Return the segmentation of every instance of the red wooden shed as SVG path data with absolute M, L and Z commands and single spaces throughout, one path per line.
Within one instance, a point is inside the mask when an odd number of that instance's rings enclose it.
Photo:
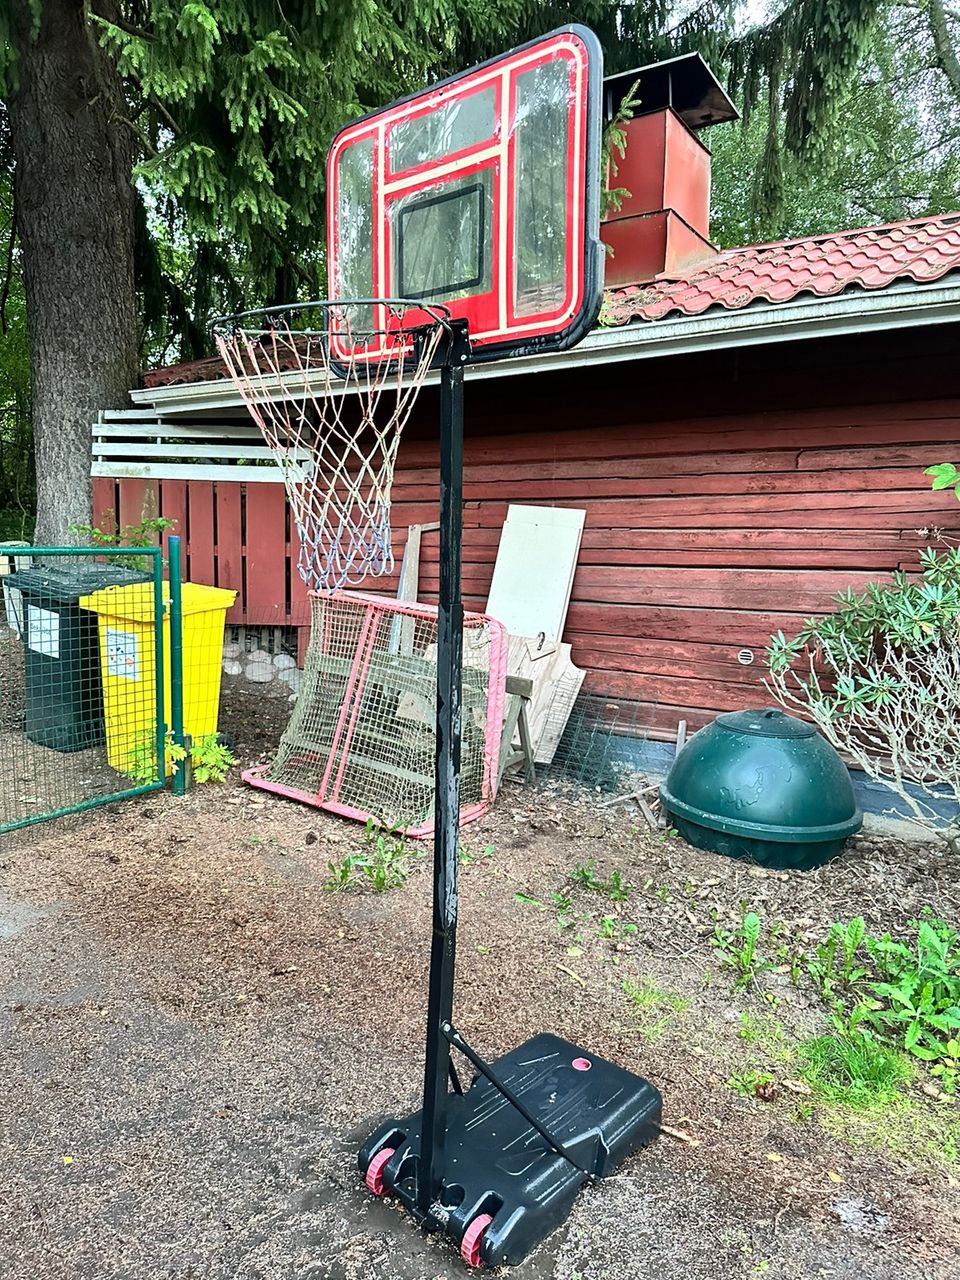
M 628 205 L 605 235 L 616 242 L 601 325 L 574 351 L 473 367 L 468 373 L 463 586 L 468 607 L 484 606 L 508 502 L 585 508 L 585 530 L 565 636 L 592 692 L 632 703 L 649 736 L 672 736 L 682 716 L 695 727 L 722 711 L 764 702 L 763 651 L 772 632 L 829 607 L 836 592 L 915 565 L 917 550 L 938 536 L 960 537 L 960 506 L 951 492 L 931 494 L 923 467 L 960 455 L 960 214 L 717 252 L 701 233 L 709 185 L 699 181 L 653 187 L 682 208 L 641 209 Z M 308 620 L 282 488 L 218 360 L 154 370 L 132 394 L 135 410 L 106 415 L 94 428 L 94 511 L 137 520 L 145 509 L 174 517 L 185 538 L 190 578 L 239 590 L 233 621 L 304 627 Z M 408 525 L 433 521 L 437 510 L 436 388 L 427 386 L 402 441 L 393 495 L 398 554 Z M 702 145 L 668 107 L 658 144 L 666 165 L 673 137 L 688 155 Z M 424 537 L 420 594 L 432 600 L 437 585 L 435 533 Z

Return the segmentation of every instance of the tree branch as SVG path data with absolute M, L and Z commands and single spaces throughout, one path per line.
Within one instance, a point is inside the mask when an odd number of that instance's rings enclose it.
M 937 60 L 956 98 L 960 101 L 960 61 L 950 31 L 948 17 L 943 0 L 928 0 L 930 24 Z

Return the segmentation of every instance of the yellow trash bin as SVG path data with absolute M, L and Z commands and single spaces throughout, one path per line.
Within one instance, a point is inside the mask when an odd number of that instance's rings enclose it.
M 79 599 L 80 607 L 97 613 L 108 761 L 112 767 L 143 782 L 156 777 L 156 661 L 154 584 L 150 582 L 102 589 Z M 235 591 L 184 582 L 182 589 L 183 645 L 183 732 L 194 740 L 217 732 L 225 615 L 236 599 Z M 164 614 L 163 628 L 165 724 L 171 723 L 170 637 L 169 632 L 169 583 L 163 582 Z M 167 761 L 167 774 L 172 772 L 172 763 Z

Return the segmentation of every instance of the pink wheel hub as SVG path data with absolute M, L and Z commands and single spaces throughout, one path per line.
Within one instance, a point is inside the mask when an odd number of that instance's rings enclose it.
M 384 1195 L 386 1190 L 383 1179 L 383 1169 L 395 1152 L 394 1148 L 385 1147 L 374 1156 L 368 1165 L 365 1176 L 365 1181 L 368 1188 L 373 1194 L 379 1197 Z
M 468 1226 L 463 1236 L 460 1248 L 461 1257 L 468 1266 L 478 1269 L 481 1265 L 481 1248 L 483 1236 L 493 1219 L 490 1214 L 480 1214 Z

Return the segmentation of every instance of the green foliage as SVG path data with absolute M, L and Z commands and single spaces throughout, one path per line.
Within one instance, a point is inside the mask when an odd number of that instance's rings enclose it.
M 834 999 L 838 988 L 847 991 L 867 974 L 867 970 L 860 962 L 859 950 L 867 932 L 863 917 L 857 917 L 846 925 L 836 923 L 832 925 L 826 940 L 818 945 L 814 956 L 809 959 L 808 966 L 822 996 L 827 1002 Z
M 577 863 L 569 874 L 570 880 L 580 888 L 590 891 L 603 893 L 605 889 L 605 882 L 597 875 L 595 861 L 591 860 L 585 863 Z
M 175 528 L 176 521 L 161 517 L 145 518 L 138 524 L 128 524 L 122 527 L 114 519 L 112 528 L 107 526 L 108 517 L 104 515 L 100 526 L 76 523 L 69 525 L 70 532 L 87 540 L 92 546 L 142 548 L 155 546 L 163 533 Z M 152 558 L 131 556 L 105 556 L 106 561 L 128 568 L 146 570 L 152 565 Z
M 624 200 L 632 194 L 626 187 L 612 187 L 612 181 L 619 175 L 618 161 L 622 161 L 626 152 L 627 136 L 625 126 L 633 117 L 642 104 L 638 95 L 639 81 L 636 81 L 629 89 L 613 118 L 604 129 L 602 144 L 601 219 L 620 211 Z
M 788 140 L 788 111 L 782 108 L 800 86 L 809 59 L 795 57 L 788 44 L 778 44 L 776 31 L 764 25 L 752 29 L 731 47 L 734 67 L 730 91 L 745 108 L 744 124 L 710 131 L 709 143 L 713 152 L 714 216 L 711 235 L 723 246 L 808 235 L 953 211 L 960 182 L 960 133 L 956 128 L 957 95 L 939 65 L 933 45 L 930 17 L 924 5 L 879 4 L 855 65 L 836 87 L 833 104 L 826 101 L 827 84 L 819 85 L 817 70 L 809 83 L 826 108 L 811 139 L 813 147 Z M 775 28 L 778 16 L 811 23 L 802 41 L 814 61 L 833 37 L 818 22 L 819 2 L 778 6 L 772 11 Z M 780 81 L 787 91 L 771 101 L 771 82 L 762 68 L 767 57 L 784 58 Z M 753 64 L 752 96 L 742 99 L 737 62 Z M 782 26 L 779 35 L 789 42 L 789 32 Z M 960 37 L 960 21 L 949 19 Z
M 230 750 L 220 739 L 217 733 L 201 736 L 192 742 L 189 750 L 192 766 L 194 782 L 201 784 L 207 782 L 223 782 L 230 768 L 237 764 L 236 758 Z
M 838 118 L 845 92 L 867 50 L 880 10 L 880 0 L 788 0 L 771 22 L 750 29 L 732 43 L 728 51 L 731 89 L 740 99 L 744 120 L 747 124 L 761 99 L 765 102 L 769 124 L 757 195 L 757 207 L 767 214 L 781 197 L 780 140 L 777 130 L 781 107 L 783 111 L 783 143 L 789 151 L 810 160 L 823 152 L 825 135 Z
M 626 882 L 622 873 L 618 870 L 614 870 L 604 887 L 606 893 L 609 899 L 614 902 L 623 902 L 628 900 L 635 887 Z
M 622 921 L 615 916 L 603 916 L 596 929 L 596 936 L 611 943 L 618 948 L 622 947 L 628 940 L 636 936 L 638 932 L 638 927 L 635 923 L 628 921 Z
M 821 996 L 833 1010 L 833 1022 L 842 1039 L 869 1036 L 926 1064 L 945 1092 L 955 1092 L 958 1081 L 957 1069 L 960 1044 L 960 934 L 944 921 L 927 912 L 911 923 L 911 934 L 902 940 L 868 935 L 861 917 L 846 924 L 836 923 L 808 961 L 809 970 Z
M 960 721 L 956 712 L 960 695 L 960 547 L 927 548 L 919 553 L 919 574 L 894 573 L 889 581 L 871 584 L 861 594 L 848 589 L 837 596 L 838 609 L 820 619 L 808 619 L 790 640 L 778 631 L 767 650 L 768 687 L 783 705 L 812 719 L 835 748 L 848 756 L 871 777 L 890 788 L 903 806 L 897 810 L 957 850 L 960 830 L 944 818 L 944 802 L 956 804 L 960 798 Z M 940 472 L 946 488 L 951 473 Z
M 826 1101 L 861 1110 L 886 1106 L 895 1098 L 901 1086 L 911 1079 L 912 1073 L 909 1065 L 899 1053 L 866 1034 L 855 1032 L 850 1034 L 832 1033 L 810 1039 L 798 1047 L 798 1054 L 803 1064 L 799 1073 L 813 1091 Z
M 634 886 L 628 883 L 621 871 L 615 869 L 607 880 L 597 874 L 595 860 L 590 860 L 585 863 L 577 863 L 569 874 L 569 879 L 580 888 L 588 891 L 606 895 L 611 901 L 617 903 L 627 901 L 634 891 Z
M 763 929 L 762 919 L 755 911 L 743 909 L 740 924 L 733 929 L 727 929 L 717 924 L 712 941 L 713 947 L 722 968 L 733 969 L 736 974 L 736 987 L 745 987 L 762 972 L 772 967 L 771 962 L 758 955 L 758 946 Z
M 931 490 L 940 491 L 949 488 L 953 489 L 956 497 L 960 502 L 960 475 L 954 463 L 938 463 L 924 470 L 924 474 L 932 478 Z
M 480 864 L 486 861 L 493 856 L 495 850 L 493 844 L 489 844 L 480 850 L 473 850 L 462 844 L 459 849 L 459 861 L 462 866 L 470 866 Z
M 866 940 L 879 980 L 869 982 L 870 999 L 864 1018 L 877 1032 L 923 1062 L 942 1065 L 941 1076 L 948 1074 L 946 1068 L 955 1069 L 957 1054 L 954 1042 L 960 1039 L 960 935 L 947 923 L 928 914 L 913 924 L 917 935 L 907 943 L 891 940 L 889 936 Z
M 5 275 L 0 287 L 0 540 L 25 539 L 31 534 L 35 486 L 31 421 L 31 386 L 26 306 L 17 250 L 14 216 L 12 157 L 9 153 L 9 142 L 0 127 L 0 274 Z
M 774 1077 L 768 1072 L 752 1069 L 748 1069 L 732 1073 L 727 1082 L 730 1088 L 742 1096 L 752 1099 L 769 1095 L 769 1090 L 774 1086 Z
M 644 1035 L 648 1042 L 653 1042 L 661 1037 L 672 1022 L 687 1012 L 690 1003 L 688 999 L 656 985 L 649 976 L 642 976 L 637 982 L 629 979 L 623 981 L 622 988 L 630 1003 L 635 1025 L 632 1029 Z
M 349 855 L 340 862 L 328 862 L 327 867 L 328 875 L 324 885 L 325 890 L 333 892 L 363 887 L 379 893 L 401 886 L 408 878 L 421 854 L 419 850 L 412 850 L 408 847 L 405 833 L 402 829 L 378 824 L 371 818 L 366 821 L 363 851 Z
M 149 733 L 145 733 L 133 744 L 130 761 L 126 771 L 128 775 L 137 786 L 145 786 L 161 780 L 158 767 L 156 738 Z M 165 759 L 166 769 L 174 774 L 185 759 L 187 754 L 183 747 L 173 741 L 172 734 L 168 733 L 165 746 Z
M 172 734 L 168 732 L 165 749 L 166 773 L 176 773 L 189 755 L 194 783 L 224 782 L 229 769 L 238 763 L 233 754 L 220 740 L 217 734 L 202 735 L 192 742 L 188 750 L 173 741 Z M 157 754 L 155 737 L 147 732 L 134 744 L 128 774 L 137 785 L 147 785 L 158 780 Z
M 822 696 L 827 714 L 843 715 L 864 704 L 882 702 L 891 692 L 889 678 L 881 666 L 871 661 L 881 641 L 898 645 L 931 646 L 955 634 L 960 607 L 960 547 L 939 551 L 929 547 L 919 553 L 920 575 L 895 572 L 889 582 L 870 584 L 862 594 L 849 590 L 837 594 L 838 610 L 820 619 L 809 619 L 789 641 L 781 630 L 773 637 L 766 656 L 772 673 L 781 674 L 793 667 L 798 659 L 835 653 L 840 665 L 851 655 L 863 663 L 856 676 L 839 682 L 834 692 L 818 689 L 812 677 L 797 677 L 818 699 Z

